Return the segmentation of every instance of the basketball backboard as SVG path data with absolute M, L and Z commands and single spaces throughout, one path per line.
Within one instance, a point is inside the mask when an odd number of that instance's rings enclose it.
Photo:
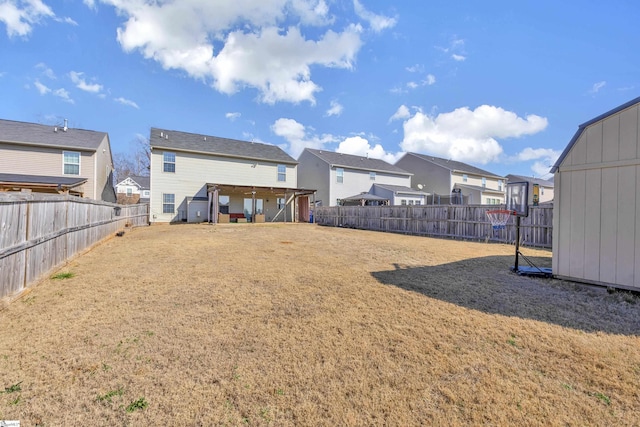
M 515 212 L 515 215 L 523 217 L 528 217 L 528 194 L 529 182 L 509 182 L 506 186 L 506 209 Z

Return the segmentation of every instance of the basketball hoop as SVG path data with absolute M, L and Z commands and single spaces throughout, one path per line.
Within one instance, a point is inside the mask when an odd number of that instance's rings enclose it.
M 490 210 L 486 211 L 487 216 L 488 216 L 494 230 L 505 229 L 510 216 L 513 215 L 513 211 L 502 209 L 497 210 Z

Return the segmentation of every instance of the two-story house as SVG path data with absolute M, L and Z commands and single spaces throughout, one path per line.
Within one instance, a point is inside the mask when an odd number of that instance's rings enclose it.
M 430 155 L 408 152 L 395 163 L 395 165 L 413 174 L 411 181 L 411 187 L 431 193 L 429 204 L 439 195 L 451 198 L 452 203 L 481 204 L 505 204 L 505 178 L 473 166 L 461 162 L 435 157 Z
M 150 176 L 144 176 L 132 175 L 127 177 L 116 185 L 117 200 L 119 204 L 126 204 L 149 203 L 150 195 Z
M 117 202 L 113 182 L 113 163 L 108 133 L 67 127 L 66 123 L 62 126 L 54 126 L 7 120 L 0 120 L 0 191 L 16 191 L 27 190 L 38 192 L 67 194 L 112 202 Z
M 166 129 L 151 128 L 150 135 L 151 158 L 150 185 L 151 190 L 150 209 L 150 222 L 173 222 L 177 221 L 198 222 L 216 222 L 309 221 L 309 197 L 314 194 L 314 189 L 297 189 L 297 162 L 280 148 L 274 145 L 236 140 Z
M 402 204 L 402 198 L 407 205 L 410 201 L 422 200 L 423 194 L 414 194 L 410 187 L 412 174 L 383 160 L 323 150 L 306 148 L 298 158 L 298 183 L 303 188 L 309 187 L 317 189 L 316 197 L 317 203 L 326 206 L 334 206 L 341 205 L 344 199 L 354 199 L 367 201 L 372 200 L 378 203 L 385 198 L 392 204 Z M 390 192 L 378 187 L 379 197 L 371 198 L 366 198 L 359 196 L 364 193 L 375 194 L 376 190 L 373 184 L 378 185 L 396 186 Z M 401 197 L 394 197 L 400 191 Z
M 528 201 L 529 206 L 534 204 L 534 187 L 537 186 L 538 190 L 538 198 L 537 203 L 541 204 L 553 201 L 554 197 L 554 182 L 538 178 L 529 177 L 518 175 L 510 174 L 506 176 L 507 182 L 529 182 Z

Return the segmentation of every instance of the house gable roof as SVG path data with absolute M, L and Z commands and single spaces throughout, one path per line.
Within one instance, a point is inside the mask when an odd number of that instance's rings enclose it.
M 409 152 L 404 155 L 411 155 L 421 159 L 432 163 L 451 171 L 496 178 L 504 178 L 500 176 L 488 171 L 469 165 L 465 163 L 453 160 L 441 158 L 424 154 Z
M 496 190 L 497 189 L 492 189 L 480 186 L 465 184 L 456 183 L 453 188 L 464 188 L 472 190 L 481 192 L 482 193 L 486 193 L 500 195 L 505 195 L 504 191 Z
M 353 169 L 363 170 L 375 172 L 382 172 L 400 175 L 411 176 L 412 174 L 394 165 L 388 163 L 380 159 L 369 158 L 361 156 L 347 154 L 329 151 L 306 148 L 305 151 L 311 153 L 329 165 Z
M 0 119 L 0 142 L 15 144 L 79 150 L 84 151 L 91 151 L 95 152 L 108 134 L 103 132 L 71 128 L 66 128 L 59 126 L 54 126 L 14 121 Z
M 221 156 L 257 160 L 263 160 L 291 164 L 297 164 L 297 161 L 290 156 L 279 147 L 274 145 L 237 140 L 206 135 L 189 133 L 185 132 L 155 128 L 151 128 L 150 137 L 150 146 L 154 148 L 199 153 L 211 154 Z
M 578 126 L 578 129 L 561 155 L 551 169 L 551 173 L 555 173 L 580 137 L 584 130 L 591 125 L 595 123 L 603 120 L 628 108 L 640 103 L 640 96 L 611 110 L 592 119 Z
M 518 175 L 510 174 L 506 176 L 508 182 L 521 182 L 525 181 L 530 183 L 549 188 L 554 188 L 554 183 L 550 181 L 538 178 L 522 176 Z

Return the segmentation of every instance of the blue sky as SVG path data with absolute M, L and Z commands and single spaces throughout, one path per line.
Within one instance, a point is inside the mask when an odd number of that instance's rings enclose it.
M 0 118 L 47 124 L 60 124 L 67 118 L 70 126 L 108 132 L 114 153 L 130 153 L 138 137 L 148 137 L 150 126 L 278 145 L 296 159 L 305 146 L 381 158 L 392 163 L 408 150 L 466 162 L 500 175 L 513 174 L 550 178 L 548 171 L 576 131 L 578 125 L 632 99 L 640 94 L 640 3 L 633 1 L 489 1 L 259 0 L 57 0 L 0 0 Z

